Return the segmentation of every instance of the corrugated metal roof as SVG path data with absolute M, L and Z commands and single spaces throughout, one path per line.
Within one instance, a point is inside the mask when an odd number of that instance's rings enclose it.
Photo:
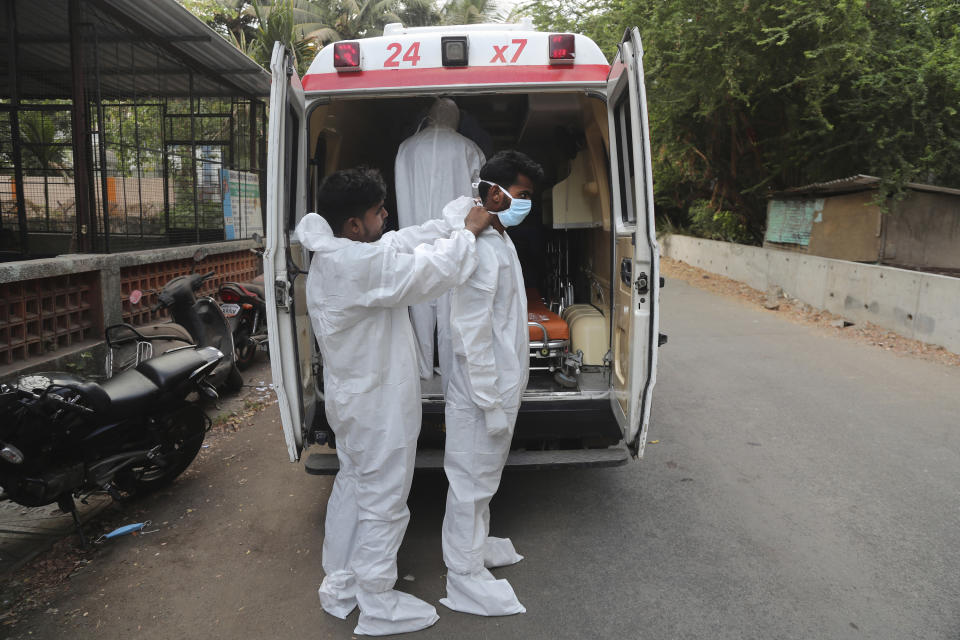
M 860 174 L 848 177 L 825 182 L 814 183 L 773 193 L 770 197 L 795 197 L 807 195 L 833 195 L 845 193 L 852 193 L 869 190 L 876 189 L 882 180 L 878 177 Z M 912 190 L 947 194 L 960 196 L 960 189 L 913 183 L 907 183 L 905 187 Z
M 187 96 L 190 92 L 190 72 L 193 71 L 193 94 L 201 96 L 266 96 L 270 89 L 270 74 L 225 40 L 174 0 L 80 0 L 86 75 L 98 74 L 101 95 L 115 97 L 144 96 Z M 68 0 L 13 0 L 15 4 L 17 39 L 19 45 L 17 74 L 21 96 L 25 98 L 70 98 L 71 64 Z M 0 74 L 5 78 L 9 67 L 6 29 L 0 30 Z M 8 93 L 3 82 L 0 91 Z M 0 21 L 6 27 L 5 15 Z

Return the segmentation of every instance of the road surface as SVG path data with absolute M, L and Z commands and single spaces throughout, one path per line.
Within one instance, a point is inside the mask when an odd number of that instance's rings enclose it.
M 441 473 L 417 475 L 410 503 L 413 515 L 400 558 L 400 588 L 436 604 L 441 620 L 421 638 L 637 638 L 666 639 L 957 638 L 960 630 L 960 371 L 829 335 L 672 280 L 663 292 L 663 329 L 671 338 L 662 353 L 649 443 L 644 461 L 614 469 L 507 473 L 493 507 L 492 534 L 511 537 L 526 560 L 495 573 L 510 580 L 528 612 L 517 617 L 486 619 L 448 611 L 436 602 L 443 594 L 440 530 L 445 485 Z M 182 638 L 350 638 L 357 613 L 344 623 L 324 614 L 317 603 L 324 508 L 331 482 L 286 462 L 276 407 L 270 407 L 233 436 L 214 439 L 204 458 L 167 492 L 141 504 L 131 519 L 151 519 L 160 531 L 145 537 L 116 539 L 46 603 L 7 632 L 15 637 Z

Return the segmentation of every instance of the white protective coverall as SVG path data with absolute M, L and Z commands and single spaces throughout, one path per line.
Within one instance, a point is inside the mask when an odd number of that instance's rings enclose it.
M 439 220 L 385 234 L 377 242 L 365 243 L 335 237 L 325 218 L 311 212 L 300 221 L 295 232 L 302 245 L 315 253 L 306 283 L 308 309 L 322 355 L 326 415 L 335 435 L 340 467 L 328 502 L 322 564 L 326 575 L 319 593 L 324 610 L 343 619 L 359 604 L 361 611 L 355 634 L 383 635 L 423 629 L 438 620 L 434 607 L 412 596 L 393 590 L 397 577 L 397 552 L 409 519 L 407 500 L 411 484 L 421 420 L 420 383 L 407 305 L 431 299 L 465 281 L 477 265 L 475 234 Z
M 506 579 L 496 580 L 487 568 L 509 565 L 522 560 L 509 539 L 489 537 L 489 502 L 497 491 L 510 447 L 514 425 L 529 373 L 529 339 L 525 290 L 517 253 L 509 236 L 489 227 L 477 238 L 478 267 L 464 284 L 449 293 L 450 363 L 444 365 L 446 436 L 444 467 L 449 483 L 442 533 L 443 558 L 447 567 L 447 597 L 440 602 L 452 609 L 480 615 L 507 615 L 526 612 Z M 475 202 L 470 198 L 460 198 L 446 205 L 443 216 L 454 225 L 459 224 Z
M 448 98 L 439 98 L 434 103 L 428 115 L 427 126 L 401 144 L 395 162 L 395 187 L 399 228 L 421 224 L 431 219 L 441 219 L 443 206 L 455 198 L 469 194 L 485 161 L 484 154 L 474 142 L 457 132 L 459 110 L 455 102 Z M 410 307 L 410 315 L 416 337 L 421 378 L 428 379 L 433 377 L 434 349 L 434 332 L 437 322 L 437 302 L 432 301 Z

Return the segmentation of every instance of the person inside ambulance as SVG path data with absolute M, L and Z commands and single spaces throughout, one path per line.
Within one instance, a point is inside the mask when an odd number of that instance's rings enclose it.
M 530 211 L 535 185 L 543 179 L 543 168 L 524 154 L 515 151 L 503 151 L 493 156 L 480 171 L 479 193 L 487 209 L 497 217 L 491 226 L 477 237 L 478 266 L 465 283 L 449 292 L 450 362 L 444 372 L 446 436 L 444 467 L 449 483 L 442 533 L 443 558 L 447 567 L 447 597 L 440 602 L 453 610 L 487 616 L 508 615 L 526 612 L 507 580 L 495 578 L 488 569 L 522 561 L 509 539 L 489 537 L 489 504 L 498 487 L 511 444 L 514 425 L 529 373 L 529 339 L 525 288 L 517 253 L 505 228 L 517 226 Z M 450 202 L 444 209 L 445 217 L 454 227 L 475 204 L 473 198 L 465 197 Z
M 477 266 L 477 239 L 493 218 L 479 205 L 466 210 L 455 228 L 439 219 L 383 234 L 387 212 L 383 205 L 386 187 L 378 170 L 361 168 L 334 172 L 321 184 L 317 198 L 319 213 L 306 214 L 295 230 L 301 245 L 314 253 L 306 283 L 307 306 L 323 360 L 326 417 L 335 434 L 340 468 L 328 501 L 322 563 L 326 575 L 318 592 L 323 609 L 343 619 L 359 604 L 360 614 L 355 634 L 382 635 L 414 631 L 432 625 L 438 618 L 434 607 L 412 596 L 393 589 L 397 578 L 397 553 L 410 516 L 406 503 L 411 484 L 421 420 L 420 382 L 407 306 L 432 299 L 465 281 Z
M 424 128 L 402 142 L 395 160 L 395 177 L 398 225 L 402 228 L 441 218 L 443 206 L 456 197 L 470 192 L 472 183 L 476 180 L 485 159 L 484 154 L 474 142 L 457 132 L 460 114 L 457 104 L 449 98 L 437 98 L 431 107 Z M 438 300 L 410 306 L 410 316 L 416 338 L 421 378 L 432 379 L 434 368 L 434 334 L 437 323 Z

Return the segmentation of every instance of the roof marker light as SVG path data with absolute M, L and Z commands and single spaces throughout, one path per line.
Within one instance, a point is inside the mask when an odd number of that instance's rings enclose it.
M 359 71 L 361 60 L 359 42 L 354 41 L 334 42 L 334 67 L 339 72 Z
M 575 36 L 572 34 L 551 34 L 548 36 L 549 46 L 549 56 L 551 64 L 573 64 L 575 56 Z
M 466 36 L 443 36 L 441 39 L 442 65 L 446 67 L 451 66 L 468 66 L 468 40 Z

